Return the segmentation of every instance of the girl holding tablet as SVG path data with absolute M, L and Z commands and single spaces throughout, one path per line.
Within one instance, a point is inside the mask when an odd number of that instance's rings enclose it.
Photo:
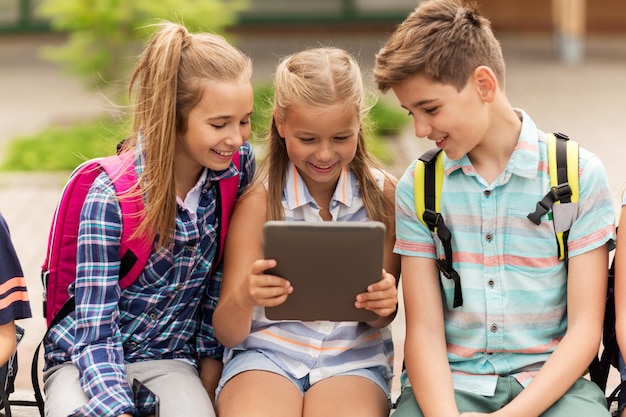
M 220 417 L 255 415 L 279 416 L 298 415 L 387 416 L 389 412 L 393 357 L 393 347 L 389 325 L 396 313 L 399 258 L 391 252 L 395 241 L 394 198 L 396 182 L 367 151 L 362 123 L 367 110 L 366 95 L 357 61 L 345 51 L 337 48 L 326 47 L 302 51 L 286 58 L 278 66 L 275 79 L 274 113 L 268 140 L 268 153 L 262 164 L 258 180 L 241 199 L 233 216 L 226 245 L 223 284 L 213 321 L 217 339 L 226 346 L 223 373 L 218 388 L 217 406 Z M 271 321 L 265 315 L 263 308 L 283 303 L 295 289 L 288 280 L 263 272 L 276 266 L 276 260 L 263 259 L 263 224 L 269 220 L 320 222 L 327 221 L 382 221 L 386 226 L 384 267 L 378 280 L 355 298 L 355 306 L 376 312 L 376 319 L 370 322 L 292 321 Z

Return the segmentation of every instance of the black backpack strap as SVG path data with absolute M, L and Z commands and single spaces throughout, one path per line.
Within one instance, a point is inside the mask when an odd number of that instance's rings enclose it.
M 70 313 L 75 309 L 75 299 L 72 295 L 65 303 L 57 313 L 52 320 L 40 342 L 34 352 L 31 365 L 31 382 L 33 387 L 35 399 L 39 410 L 40 416 L 44 417 L 44 401 L 39 383 L 38 370 L 39 358 L 40 350 L 43 345 L 45 340 L 49 334 L 51 329 Z
M 436 263 L 439 270 L 446 278 L 453 280 L 455 286 L 453 308 L 462 306 L 463 302 L 461 281 L 460 276 L 453 267 L 452 258 L 451 233 L 445 223 L 442 214 L 436 211 L 437 188 L 436 167 L 435 162 L 439 153 L 442 151 L 436 148 L 428 151 L 419 158 L 424 164 L 424 202 L 425 210 L 422 216 L 424 221 L 432 232 L 436 233 L 444 248 L 444 259 L 437 259 Z

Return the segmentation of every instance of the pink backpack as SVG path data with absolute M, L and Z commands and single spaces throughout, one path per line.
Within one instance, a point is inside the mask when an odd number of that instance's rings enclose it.
M 121 154 L 87 161 L 78 167 L 71 175 L 63 191 L 54 215 L 48 241 L 48 250 L 42 269 L 44 316 L 47 320 L 47 330 L 34 352 L 31 364 L 31 378 L 36 402 L 40 415 L 44 417 L 44 401 L 39 384 L 38 367 L 40 349 L 51 327 L 58 323 L 75 308 L 74 297 L 69 296 L 68 287 L 75 280 L 76 266 L 77 239 L 81 212 L 86 196 L 93 182 L 103 170 L 112 178 L 116 193 L 121 195 L 135 185 L 137 181 L 132 151 Z M 146 236 L 140 239 L 130 239 L 140 224 L 143 205 L 141 195 L 120 199 L 122 221 L 120 283 L 121 288 L 127 288 L 140 275 L 150 256 L 155 236 Z M 219 231 L 218 256 L 213 264 L 213 272 L 219 265 L 223 256 L 223 249 L 229 222 L 235 203 L 239 186 L 239 176 L 235 175 L 219 182 Z M 240 169 L 240 155 L 237 151 L 233 156 L 233 164 Z
M 134 159 L 132 152 L 126 152 L 119 155 L 89 160 L 79 166 L 71 175 L 63 191 L 54 215 L 48 241 L 48 249 L 42 268 L 44 315 L 47 321 L 47 326 L 51 327 L 74 309 L 74 299 L 69 297 L 68 286 L 74 282 L 76 274 L 76 249 L 81 210 L 87 194 L 93 182 L 103 170 L 112 178 L 117 195 L 123 195 L 135 186 L 137 179 L 133 163 Z M 122 231 L 120 251 L 120 287 L 124 289 L 131 285 L 142 272 L 151 254 L 155 236 L 146 236 L 136 239 L 130 239 L 142 221 L 143 202 L 140 194 L 119 199 L 122 215 Z M 239 176 L 234 176 L 219 182 L 220 196 L 220 209 L 218 256 L 213 264 L 216 268 L 222 258 L 225 238 L 238 190 Z M 238 169 L 240 164 L 239 152 L 233 156 L 233 161 Z

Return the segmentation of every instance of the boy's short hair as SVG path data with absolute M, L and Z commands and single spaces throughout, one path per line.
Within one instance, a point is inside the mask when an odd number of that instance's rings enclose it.
M 474 70 L 483 64 L 493 70 L 501 87 L 504 87 L 504 61 L 500 45 L 492 32 L 489 20 L 480 15 L 476 5 L 463 5 L 462 0 L 430 0 L 421 4 L 399 25 L 376 56 L 374 77 L 379 89 L 384 92 L 407 79 L 417 75 L 426 76 L 434 81 L 452 85 L 461 91 Z

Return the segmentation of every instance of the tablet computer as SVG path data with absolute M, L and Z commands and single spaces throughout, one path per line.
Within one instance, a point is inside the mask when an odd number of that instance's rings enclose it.
M 355 307 L 356 295 L 367 291 L 367 286 L 380 280 L 382 275 L 385 237 L 385 227 L 383 223 L 374 221 L 356 222 L 311 222 L 289 221 L 267 221 L 264 226 L 263 232 L 264 258 L 277 260 L 277 266 L 265 272 L 282 277 L 290 281 L 294 290 L 283 304 L 265 308 L 266 317 L 271 320 L 289 320 L 312 321 L 318 320 L 339 321 L 374 321 L 378 316 L 373 312 Z

